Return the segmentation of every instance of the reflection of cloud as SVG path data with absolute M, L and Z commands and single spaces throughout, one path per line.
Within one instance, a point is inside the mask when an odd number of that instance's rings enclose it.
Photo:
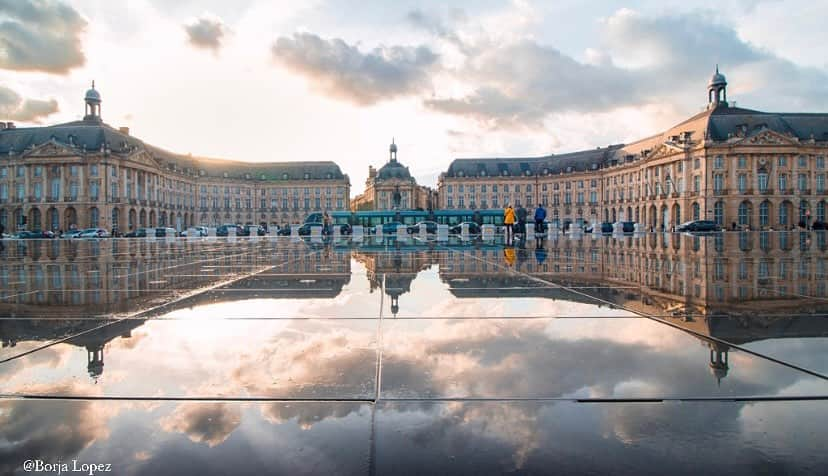
M 225 441 L 229 436 L 239 425 L 241 421 L 241 413 L 238 406 L 224 403 L 202 403 L 185 403 L 179 406 L 169 415 L 159 421 L 159 426 L 166 431 L 184 433 L 192 441 L 206 444 L 213 447 Z
M 85 57 L 82 51 L 81 35 L 86 26 L 86 22 L 74 8 L 64 3 L 53 0 L 40 1 L 32 0 L 0 0 L 0 11 L 2 15 L 0 22 L 0 68 L 21 71 L 39 71 L 62 74 L 85 63 Z
M 0 473 L 11 474 L 14 470 L 19 469 L 23 459 L 41 459 L 52 462 L 60 460 L 66 461 L 97 440 L 108 437 L 109 433 L 107 423 L 119 407 L 108 403 L 89 401 L 51 401 L 5 400 L 0 402 L 0 441 L 4 442 L 0 447 Z M 40 393 L 56 394 L 71 394 L 76 392 L 69 384 L 46 387 L 42 385 L 33 389 Z

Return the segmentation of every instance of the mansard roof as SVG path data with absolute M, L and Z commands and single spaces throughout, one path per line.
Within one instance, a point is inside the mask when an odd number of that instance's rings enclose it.
M 197 157 L 174 153 L 145 143 L 139 139 L 99 121 L 82 120 L 61 124 L 42 127 L 27 127 L 0 130 L 0 154 L 20 153 L 50 141 L 64 145 L 81 153 L 85 151 L 93 152 L 100 151 L 102 147 L 108 148 L 112 153 L 126 155 L 142 149 L 161 162 L 162 167 L 201 176 L 260 180 L 347 179 L 337 164 L 331 161 L 275 162 L 259 163 Z

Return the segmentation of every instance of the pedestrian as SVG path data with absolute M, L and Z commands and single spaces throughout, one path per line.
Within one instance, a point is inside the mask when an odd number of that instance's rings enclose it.
M 327 211 L 323 213 L 323 226 L 324 226 L 323 230 L 325 234 L 331 234 L 331 219 Z
M 514 226 L 516 217 L 515 212 L 511 205 L 507 204 L 504 213 L 504 226 L 506 234 L 506 242 L 509 243 L 511 242 L 514 236 Z
M 5 229 L 3 225 L 1 223 L 0 225 L 0 239 L 2 239 Z
M 735 220 L 733 223 L 732 221 L 732 231 L 736 231 L 737 227 Z
M 518 228 L 517 232 L 525 235 L 526 229 L 526 221 L 528 213 L 526 209 L 520 204 L 518 204 L 518 208 L 516 212 L 518 224 Z
M 538 205 L 538 206 L 535 210 L 534 216 L 535 226 L 535 233 L 544 233 L 543 227 L 547 214 L 545 209 L 542 205 Z

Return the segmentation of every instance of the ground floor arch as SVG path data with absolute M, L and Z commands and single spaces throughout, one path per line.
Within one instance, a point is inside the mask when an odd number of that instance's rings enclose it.
M 73 228 L 77 228 L 78 225 L 77 220 L 77 213 L 74 207 L 67 207 L 64 212 L 64 229 L 68 230 Z
M 28 217 L 28 229 L 36 231 L 42 230 L 42 215 L 40 210 L 38 207 L 34 207 L 29 210 Z

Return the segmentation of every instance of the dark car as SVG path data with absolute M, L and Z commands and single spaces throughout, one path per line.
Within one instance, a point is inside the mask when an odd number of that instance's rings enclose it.
M 312 234 L 312 229 L 316 228 L 320 228 L 320 233 L 321 235 L 324 227 L 323 223 L 317 222 L 312 222 L 308 223 L 305 223 L 298 228 L 298 236 L 308 236 Z M 288 233 L 290 230 L 288 227 Z
M 50 239 L 54 238 L 54 234 L 48 231 L 21 231 L 16 235 L 18 239 Z
M 828 227 L 825 222 L 819 221 L 815 221 L 812 225 L 812 229 L 815 230 L 824 230 L 828 229 Z
M 290 236 L 291 234 L 291 227 L 289 226 L 283 226 L 279 228 L 278 227 L 277 234 L 279 236 Z
M 400 223 L 395 221 L 394 222 L 384 223 L 382 226 L 382 231 L 384 235 L 387 235 L 396 234 L 399 226 L 404 226 Z
M 242 228 L 244 234 L 239 236 L 251 236 L 255 234 L 257 236 L 266 236 L 266 230 L 264 227 L 257 225 L 246 225 Z
M 409 226 L 407 230 L 409 234 L 417 234 L 421 232 L 421 229 L 425 229 L 425 232 L 429 234 L 437 234 L 438 223 L 431 221 L 423 221 L 413 225 Z
M 675 228 L 677 232 L 713 232 L 720 231 L 719 227 L 714 221 L 706 220 L 694 220 L 679 225 Z
M 155 236 L 158 238 L 168 238 L 177 237 L 178 233 L 176 229 L 167 227 L 160 227 L 155 229 Z
M 622 228 L 622 232 L 626 234 L 633 233 L 634 233 L 635 229 L 635 222 L 628 221 L 626 222 L 621 222 Z
M 454 234 L 461 234 L 463 225 L 468 225 L 468 233 L 476 235 L 481 233 L 481 227 L 475 222 L 462 222 L 449 228 L 449 233 Z
M 236 225 L 222 225 L 217 228 L 216 232 L 216 236 L 225 237 L 229 235 L 231 229 L 235 230 L 236 236 L 242 236 L 242 228 Z
M 123 235 L 126 238 L 144 238 L 147 236 L 146 233 L 147 230 L 144 228 L 140 228 L 133 231 L 127 233 Z

